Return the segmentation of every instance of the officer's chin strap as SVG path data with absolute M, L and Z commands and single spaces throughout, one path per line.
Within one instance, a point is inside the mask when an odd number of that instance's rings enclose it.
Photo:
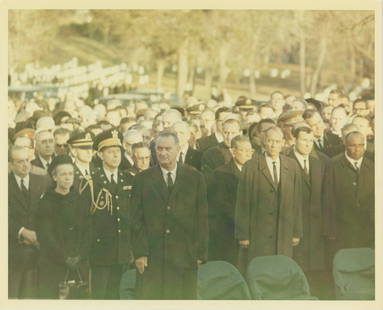
M 88 176 L 85 178 L 86 182 L 84 184 L 80 183 L 80 187 L 79 190 L 80 194 L 84 191 L 87 186 L 89 185 L 91 196 L 91 200 L 92 204 L 90 210 L 90 211 L 93 215 L 97 210 L 103 210 L 106 208 L 108 212 L 112 215 L 113 213 L 112 195 L 107 189 L 103 188 L 102 189 L 98 194 L 96 201 L 94 199 L 93 182 L 92 177 Z M 103 193 L 105 193 L 105 199 L 102 198 Z

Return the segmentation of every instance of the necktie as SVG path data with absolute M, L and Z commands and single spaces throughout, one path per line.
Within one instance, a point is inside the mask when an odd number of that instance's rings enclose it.
M 111 174 L 111 182 L 113 185 L 117 185 L 117 184 L 114 178 L 114 174 Z
M 277 162 L 273 161 L 273 180 L 276 185 L 278 185 L 279 182 L 278 177 L 276 163 Z
M 307 166 L 307 160 L 304 160 L 304 171 L 307 176 L 309 174 Z
M 356 172 L 359 173 L 359 171 L 358 162 L 355 162 L 354 164 Z
M 28 189 L 26 187 L 24 183 L 24 179 L 21 179 L 21 183 L 20 184 L 21 190 L 23 194 L 27 194 L 28 193 Z
M 317 141 L 319 148 L 321 151 L 323 148 L 322 142 L 320 137 Z
M 173 186 L 174 185 L 173 180 L 171 176 L 171 172 L 168 172 L 167 175 L 167 184 L 169 192 L 172 190 Z

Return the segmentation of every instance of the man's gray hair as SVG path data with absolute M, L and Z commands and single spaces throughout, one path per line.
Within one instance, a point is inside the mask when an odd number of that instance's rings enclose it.
M 176 132 L 168 130 L 164 130 L 166 131 L 162 131 L 159 133 L 158 134 L 155 139 L 155 145 L 157 145 L 157 142 L 159 138 L 163 138 L 172 137 L 174 140 L 176 145 L 179 145 L 179 140 Z
M 231 140 L 231 148 L 238 148 L 239 144 L 247 142 L 250 143 L 250 141 L 248 137 L 247 136 L 239 135 L 235 137 Z

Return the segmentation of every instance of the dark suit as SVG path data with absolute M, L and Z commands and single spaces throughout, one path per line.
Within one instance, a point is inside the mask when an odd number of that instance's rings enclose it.
M 302 201 L 301 174 L 298 166 L 293 159 L 280 155 L 280 180 L 278 186 L 274 183 L 270 172 L 266 162 L 265 156 L 254 157 L 245 164 L 240 177 L 238 186 L 236 210 L 235 223 L 235 231 L 237 240 L 250 240 L 249 253 L 248 257 L 249 261 L 256 256 L 274 255 L 278 254 L 292 257 L 293 253 L 292 240 L 293 237 L 302 237 L 303 230 L 302 225 Z
M 119 283 L 122 272 L 126 265 L 132 262 L 131 248 L 129 240 L 128 213 L 132 176 L 127 173 L 118 170 L 118 180 L 117 185 L 112 184 L 106 176 L 103 168 L 97 168 L 92 175 L 94 199 L 98 209 L 92 214 L 92 233 L 90 255 L 90 261 L 92 273 L 92 290 L 93 298 L 98 299 L 119 299 Z M 111 210 L 106 208 L 108 201 L 111 202 Z M 88 202 L 89 206 L 92 204 Z
M 327 131 L 324 131 L 322 145 L 321 149 L 318 145 L 316 141 L 315 141 L 314 145 L 314 149 L 323 153 L 330 157 L 333 157 L 343 152 L 344 150 L 344 146 L 341 138 L 337 135 L 333 133 L 329 130 L 325 130 Z
M 14 174 L 10 173 L 8 176 L 8 243 L 9 249 L 8 253 L 9 263 L 9 298 L 36 298 L 36 292 L 37 282 L 36 275 L 36 267 L 38 252 L 34 246 L 30 245 L 26 245 L 19 243 L 18 233 L 22 227 L 35 231 L 35 217 L 36 207 L 40 197 L 48 187 L 49 181 L 48 177 L 44 176 L 29 174 L 29 188 L 27 197 L 23 195 L 16 181 Z
M 208 148 L 213 147 L 219 144 L 219 143 L 214 133 L 211 134 L 211 135 L 203 137 L 197 140 L 197 149 L 202 152 L 206 151 Z
M 36 154 L 34 159 L 31 162 L 32 165 L 35 166 L 39 167 L 43 169 L 47 170 L 47 169 L 42 162 L 39 156 Z M 52 162 L 54 156 L 52 156 L 50 162 Z
M 184 163 L 189 165 L 197 169 L 197 170 L 201 170 L 201 160 L 202 154 L 200 151 L 196 150 L 189 146 L 187 151 L 186 153 L 186 157 L 184 154 Z
M 300 168 L 302 179 L 302 195 L 303 199 L 302 204 L 303 226 L 303 237 L 298 246 L 294 247 L 294 259 L 301 267 L 305 271 L 310 271 L 323 270 L 325 266 L 324 263 L 324 250 L 325 244 L 322 221 L 323 223 L 323 186 L 326 163 L 310 154 L 309 159 L 309 175 L 306 174 L 300 164 L 292 148 L 291 147 L 288 156 L 294 159 Z
M 202 174 L 195 169 L 186 165 L 178 165 L 175 182 L 170 194 L 159 166 L 153 167 L 138 174 L 135 179 L 132 195 L 131 213 L 132 245 L 135 258 L 148 256 L 148 266 L 142 275 L 137 272 L 137 279 L 136 288 L 139 299 L 196 299 L 197 289 L 197 259 L 207 261 L 208 229 L 206 187 Z
M 364 156 L 359 173 L 353 167 L 344 154 L 341 154 L 331 160 L 328 170 L 326 171 L 325 194 L 325 231 L 326 235 L 336 238 L 335 247 L 337 249 L 345 248 L 374 247 L 374 205 L 375 203 L 374 162 L 370 159 Z
M 240 175 L 240 171 L 233 160 L 229 162 L 229 163 L 218 168 L 214 172 L 213 182 L 209 192 L 209 230 L 210 234 L 209 243 L 209 260 L 222 260 L 227 261 L 236 266 L 237 266 L 238 254 L 238 242 L 235 238 L 234 233 L 234 219 L 238 180 Z
M 121 158 L 121 163 L 119 167 L 122 171 L 125 171 L 133 167 L 132 163 L 126 158 L 125 153 L 126 152 L 123 152 Z

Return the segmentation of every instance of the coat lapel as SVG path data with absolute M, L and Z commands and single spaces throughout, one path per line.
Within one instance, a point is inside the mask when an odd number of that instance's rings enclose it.
M 260 169 L 265 177 L 274 188 L 274 189 L 278 189 L 276 187 L 276 185 L 273 181 L 271 174 L 267 165 L 266 160 L 264 156 L 261 156 L 260 163 Z
M 289 169 L 288 164 L 284 157 L 282 156 L 280 156 L 280 175 L 281 193 L 281 198 L 283 194 L 285 191 L 287 185 L 291 186 L 288 182 L 289 178 L 288 177 Z
M 11 192 L 12 197 L 18 201 L 24 209 L 27 209 L 28 205 L 28 203 L 24 197 L 16 181 L 16 179 L 14 173 L 11 173 L 10 178 L 11 185 L 10 183 L 10 185 L 12 193 Z M 30 182 L 31 184 L 31 180 L 30 178 Z
M 153 186 L 156 191 L 159 192 L 160 195 L 164 201 L 167 201 L 168 197 L 168 191 L 167 186 L 163 177 L 161 169 L 159 165 L 154 169 L 153 182 Z
M 169 201 L 175 199 L 176 195 L 180 188 L 183 188 L 183 186 L 187 185 L 186 182 L 187 178 L 184 177 L 185 171 L 183 165 L 178 165 L 177 168 L 176 174 L 176 178 L 173 189 L 172 190 L 169 197 Z

